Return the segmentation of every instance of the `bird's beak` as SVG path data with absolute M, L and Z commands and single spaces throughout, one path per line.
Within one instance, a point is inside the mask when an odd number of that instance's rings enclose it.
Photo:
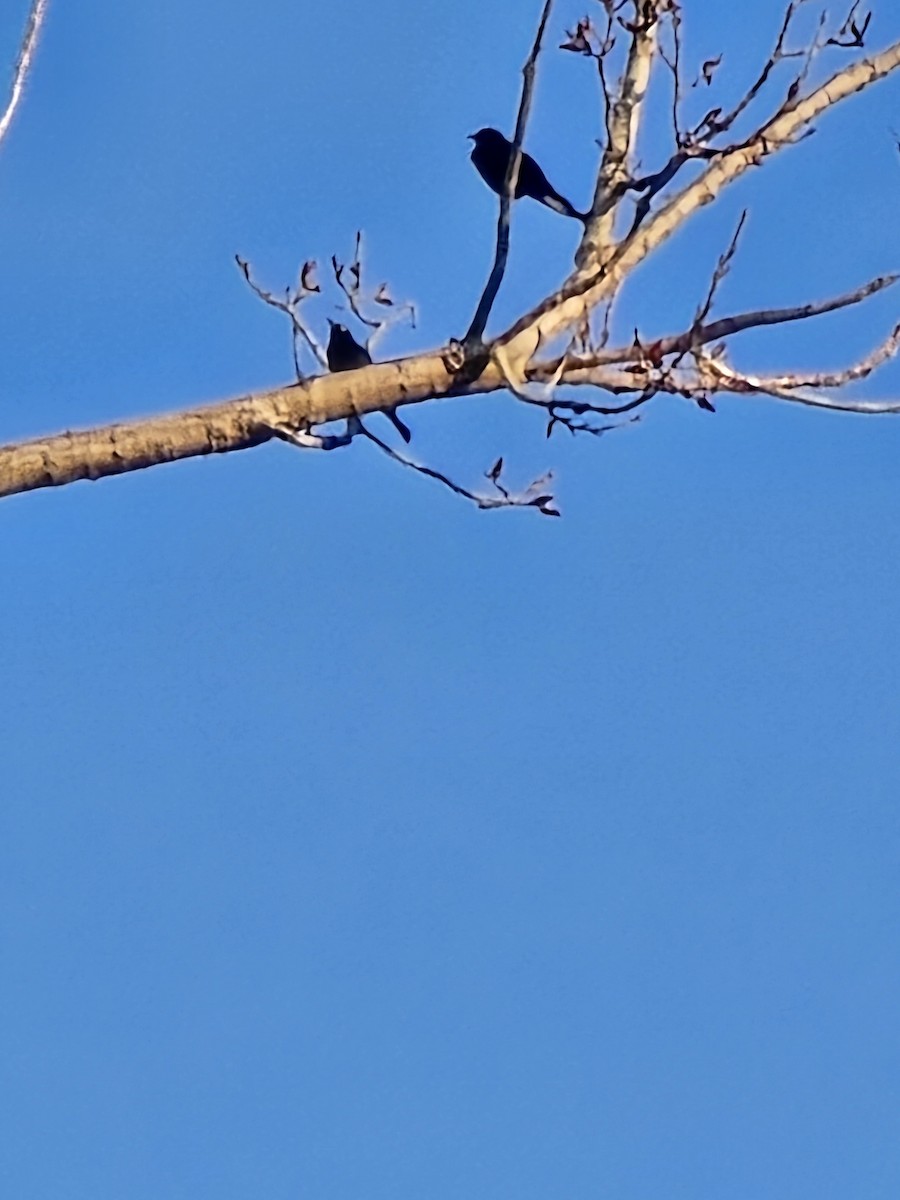
M 467 135 L 467 140 L 475 140 L 476 135 Z

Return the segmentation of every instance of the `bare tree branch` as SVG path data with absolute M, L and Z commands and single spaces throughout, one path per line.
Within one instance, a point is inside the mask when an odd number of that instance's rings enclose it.
M 96 479 L 190 457 L 250 448 L 282 435 L 283 430 L 303 431 L 334 421 L 451 393 L 455 381 L 438 353 L 369 367 L 363 370 L 319 376 L 297 384 L 183 412 L 134 420 L 79 432 L 69 432 L 0 448 L 0 496 L 42 487 L 57 486 L 80 479 Z
M 811 59 L 824 45 L 861 46 L 869 18 L 857 16 L 858 0 L 835 39 L 822 41 L 821 29 L 805 52 L 785 50 L 789 21 L 802 0 L 792 1 L 772 56 L 750 91 L 750 100 L 725 115 L 714 109 L 692 133 L 679 131 L 680 47 L 671 64 L 676 79 L 673 118 L 676 151 L 661 170 L 637 180 L 629 174 L 652 63 L 661 55 L 657 25 L 666 13 L 676 22 L 675 0 L 602 0 L 608 29 L 601 39 L 582 21 L 565 48 L 603 60 L 612 49 L 614 23 L 630 36 L 623 78 L 608 110 L 609 139 L 599 167 L 594 207 L 576 267 L 558 288 L 491 342 L 482 343 L 484 328 L 505 268 L 509 245 L 509 213 L 531 101 L 535 69 L 553 0 L 545 0 L 536 39 L 525 64 L 514 146 L 501 201 L 494 269 L 468 334 L 476 344 L 455 342 L 430 352 L 311 379 L 208 406 L 0 447 L 0 496 L 135 470 L 184 458 L 240 450 L 278 439 L 299 446 L 333 450 L 365 435 L 396 461 L 484 507 L 533 507 L 552 516 L 556 511 L 543 479 L 516 495 L 501 482 L 502 459 L 486 475 L 495 494 L 482 495 L 394 450 L 362 426 L 363 416 L 429 400 L 508 390 L 516 400 L 543 411 L 549 427 L 597 436 L 610 428 L 594 419 L 631 415 L 657 397 L 681 397 L 712 412 L 711 394 L 770 395 L 789 402 L 856 413 L 898 413 L 900 402 L 855 400 L 828 393 L 865 377 L 900 352 L 900 326 L 873 352 L 844 371 L 761 375 L 740 372 L 725 361 L 725 340 L 745 330 L 811 318 L 854 305 L 896 283 L 899 275 L 887 273 L 841 296 L 793 307 L 757 309 L 710 321 L 713 300 L 737 249 L 737 234 L 719 259 L 706 296 L 687 328 L 648 343 L 637 334 L 629 345 L 608 346 L 608 311 L 624 279 L 697 211 L 752 166 L 803 137 L 826 110 L 900 68 L 900 42 L 849 65 L 807 95 L 800 94 Z M 713 148 L 703 140 L 726 132 L 755 98 L 782 57 L 802 57 L 802 65 L 774 116 L 743 141 Z M 253 281 L 247 262 L 237 261 L 255 295 L 291 318 L 297 376 L 302 346 L 323 366 L 326 355 L 298 308 L 319 291 L 313 260 L 304 264 L 297 286 L 276 297 Z M 394 308 L 384 285 L 368 298 L 362 286 L 359 234 L 352 263 L 331 262 L 336 282 L 351 310 L 373 330 L 385 324 L 363 311 L 362 303 Z M 703 160 L 703 172 L 651 212 L 651 203 L 692 159 Z M 627 194 L 639 194 L 632 228 L 616 240 L 614 213 Z M 17 69 L 19 95 L 37 35 L 30 26 Z M 594 336 L 592 314 L 604 310 L 603 332 Z M 348 425 L 345 433 L 332 433 L 325 427 L 343 419 Z M 47 0 L 32 7 L 38 30 Z M 708 83 L 716 60 L 708 60 L 701 71 Z M 631 23 L 620 17 L 625 4 L 635 16 Z
M 702 325 L 694 331 L 695 343 L 701 345 L 720 340 L 748 329 L 797 321 L 839 310 L 854 305 L 891 286 L 900 278 L 898 274 L 879 277 L 852 291 L 831 299 L 799 306 L 776 309 L 759 310 L 738 314 Z M 675 343 L 670 350 L 668 339 L 662 339 L 661 354 L 678 353 L 693 331 L 689 331 L 673 339 Z
M 521 160 L 522 148 L 529 115 L 534 84 L 536 63 L 553 0 L 546 0 L 531 51 L 523 67 L 523 84 L 511 154 L 500 199 L 495 256 L 490 274 L 470 325 L 463 340 L 467 346 L 480 342 L 491 310 L 504 276 L 509 253 L 509 230 L 512 200 L 518 178 Z
M 641 227 L 619 245 L 608 262 L 590 261 L 571 275 L 560 288 L 519 320 L 498 340 L 508 345 L 511 356 L 527 361 L 540 344 L 546 345 L 556 336 L 581 320 L 584 313 L 614 294 L 623 279 L 653 251 L 658 248 L 699 209 L 715 200 L 721 192 L 751 167 L 793 142 L 822 112 L 900 68 L 900 41 L 872 57 L 860 60 L 841 71 L 761 129 L 752 139 L 721 154 L 698 178 L 670 200 Z
M 718 358 L 701 352 L 697 352 L 698 367 L 711 388 L 740 394 L 753 393 L 770 395 L 780 399 L 806 406 L 863 414 L 900 414 L 900 401 L 862 401 L 830 396 L 810 389 L 837 388 L 866 377 L 886 360 L 894 356 L 900 347 L 900 326 L 897 326 L 883 344 L 861 361 L 839 373 L 806 375 L 795 374 L 778 377 L 763 377 L 739 372 Z
M 362 232 L 357 230 L 353 257 L 349 263 L 341 263 L 335 254 L 330 259 L 334 279 L 346 299 L 350 309 L 360 322 L 370 330 L 366 343 L 368 349 L 371 353 L 377 341 L 408 312 L 411 326 L 415 329 L 416 321 L 415 307 L 411 302 L 397 305 L 388 293 L 386 284 L 382 283 L 375 291 L 367 293 L 363 286 Z M 378 307 L 382 315 L 375 317 L 366 315 L 363 304 Z M 389 318 L 384 317 L 385 310 L 390 310 L 393 315 Z
M 544 515 L 559 516 L 553 495 L 546 491 L 552 478 L 549 472 L 518 494 L 511 492 L 501 481 L 503 458 L 497 459 L 492 468 L 484 474 L 496 493 L 489 495 L 474 492 L 456 482 L 446 473 L 415 461 L 392 447 L 362 426 L 359 431 L 377 446 L 393 461 L 439 483 L 458 496 L 474 503 L 479 509 L 520 508 L 535 508 Z
M 871 10 L 866 13 L 860 25 L 855 16 L 860 6 L 860 0 L 855 0 L 848 15 L 837 34 L 829 38 L 827 44 L 845 48 L 861 48 L 864 44 L 864 38 L 869 26 L 872 15 Z
M 692 325 L 692 330 L 699 331 L 710 312 L 718 289 L 728 272 L 736 252 L 739 239 L 747 217 L 747 209 L 743 210 L 736 229 L 728 248 L 719 258 L 711 280 L 707 295 L 704 301 L 698 309 Z
M 4 140 L 22 97 L 42 30 L 50 0 L 33 0 L 22 41 L 13 72 L 13 78 L 8 103 L 0 118 L 0 144 Z
M 633 0 L 634 19 L 629 29 L 631 40 L 624 72 L 612 104 L 608 100 L 607 142 L 598 172 L 591 216 L 576 254 L 576 263 L 579 267 L 588 262 L 602 260 L 611 244 L 618 204 L 629 180 L 629 161 L 639 129 L 658 33 L 658 6 L 661 0 Z
M 724 115 L 721 109 L 715 109 L 706 114 L 690 135 L 691 141 L 697 141 L 713 137 L 729 130 L 743 113 L 747 110 L 762 90 L 778 64 L 788 58 L 798 56 L 800 52 L 790 52 L 785 50 L 785 42 L 796 13 L 805 0 L 791 0 L 787 7 L 783 21 L 773 50 L 758 76 L 738 103 Z
M 611 93 L 606 71 L 607 58 L 615 47 L 616 39 L 614 31 L 616 23 L 616 10 L 624 3 L 632 0 L 599 0 L 605 9 L 606 23 L 604 32 L 600 34 L 588 16 L 579 20 L 573 30 L 567 32 L 567 41 L 560 45 L 560 49 L 591 58 L 596 62 L 603 106 L 603 118 L 607 144 L 611 138 Z
M 659 361 L 670 355 L 683 355 L 693 347 L 720 341 L 746 330 L 802 320 L 836 311 L 859 303 L 896 283 L 900 277 L 900 273 L 875 278 L 855 290 L 825 300 L 791 307 L 755 310 L 731 315 L 676 334 L 665 335 L 652 343 L 653 355 Z M 648 348 L 633 342 L 626 346 L 605 347 L 581 356 L 570 358 L 569 368 L 588 369 L 609 364 L 630 363 L 644 361 Z M 553 371 L 563 359 L 558 358 L 548 361 L 544 368 Z
M 320 291 L 318 287 L 310 287 L 307 282 L 315 265 L 312 261 L 305 263 L 301 272 L 299 285 L 296 290 L 287 289 L 283 300 L 263 288 L 253 280 L 249 263 L 236 254 L 235 260 L 246 282 L 255 295 L 266 304 L 286 314 L 291 321 L 293 336 L 292 340 L 295 374 L 298 382 L 303 381 L 304 375 L 300 368 L 298 350 L 298 339 L 301 339 L 315 359 L 318 366 L 327 370 L 327 361 L 325 349 L 299 317 L 299 306 L 311 293 Z

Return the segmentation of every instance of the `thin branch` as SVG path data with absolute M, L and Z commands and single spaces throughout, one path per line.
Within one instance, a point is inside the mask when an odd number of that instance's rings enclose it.
M 625 240 L 631 238 L 643 222 L 651 209 L 653 198 L 664 190 L 686 164 L 701 159 L 712 159 L 723 151 L 698 146 L 679 148 L 662 168 L 656 172 L 624 184 L 623 191 L 631 191 L 643 193 L 637 201 L 631 227 Z
M 785 42 L 794 17 L 805 0 L 791 0 L 787 7 L 775 46 L 757 78 L 734 108 L 724 115 L 721 109 L 715 109 L 705 115 L 701 121 L 689 134 L 691 141 L 695 141 L 713 137 L 729 130 L 762 90 L 776 66 L 786 59 L 801 56 L 803 52 L 792 52 L 785 50 Z
M 574 29 L 566 31 L 567 40 L 560 45 L 559 49 L 588 57 L 596 62 L 603 106 L 603 119 L 607 145 L 611 137 L 611 106 L 610 89 L 606 72 L 606 61 L 615 46 L 616 38 L 613 31 L 617 18 L 617 9 L 628 0 L 599 0 L 604 7 L 606 18 L 606 28 L 601 34 L 587 15 L 578 21 Z
M 268 305 L 286 314 L 292 322 L 294 364 L 297 381 L 301 382 L 304 377 L 300 368 L 297 350 L 298 337 L 302 339 L 316 360 L 319 366 L 327 370 L 327 356 L 324 348 L 298 316 L 297 306 L 307 295 L 319 290 L 318 287 L 307 287 L 306 282 L 314 263 L 304 263 L 299 290 L 292 293 L 290 289 L 286 289 L 285 299 L 281 299 L 263 288 L 252 277 L 249 263 L 236 253 L 235 260 L 247 284 L 258 298 Z
M 664 336 L 652 343 L 653 358 L 659 361 L 670 355 L 685 354 L 693 347 L 719 341 L 746 330 L 802 320 L 840 310 L 859 303 L 896 283 L 900 277 L 900 273 L 878 277 L 851 291 L 826 300 L 797 306 L 749 311 L 735 314 L 674 334 Z M 632 343 L 626 346 L 606 347 L 570 360 L 568 369 L 585 369 L 612 364 L 642 361 L 648 352 L 643 345 Z M 535 364 L 535 369 L 554 370 L 563 359 L 558 358 L 543 364 Z
M 351 310 L 361 323 L 376 331 L 379 327 L 380 322 L 366 317 L 359 307 L 359 298 L 361 290 L 361 231 L 357 230 L 355 241 L 354 256 L 350 264 L 340 263 L 335 254 L 331 256 L 332 269 L 336 282 L 346 297 Z M 350 273 L 351 283 L 347 284 L 345 277 L 346 272 Z
M 713 274 L 706 298 L 697 311 L 692 327 L 696 331 L 701 329 L 711 309 L 717 290 L 728 273 L 735 254 L 740 236 L 747 218 L 747 210 L 743 209 L 736 229 L 728 248 L 719 258 Z
M 897 352 L 900 341 L 900 326 L 887 341 L 864 361 L 835 376 L 823 376 L 767 378 L 739 372 L 720 360 L 705 354 L 697 354 L 698 364 L 710 388 L 738 394 L 763 394 L 805 406 L 868 415 L 900 413 L 900 402 L 851 400 L 827 395 L 809 388 L 840 386 L 851 380 L 865 377 L 878 365 Z
M 554 0 L 546 0 L 532 48 L 523 68 L 523 84 L 512 147 L 500 201 L 494 262 L 486 285 L 463 341 L 470 346 L 480 343 L 489 316 L 504 276 L 508 257 L 511 204 L 519 173 L 523 143 L 530 111 L 537 58 L 540 52 L 545 28 Z
M 838 372 L 790 373 L 765 379 L 765 383 L 781 392 L 805 388 L 828 389 L 840 388 L 868 377 L 875 370 L 891 358 L 895 357 L 900 346 L 900 325 L 898 325 L 881 345 L 860 361 Z M 704 366 L 711 361 L 717 364 L 720 360 L 714 356 L 703 355 Z
M 49 5 L 49 0 L 33 0 L 22 41 L 15 65 L 9 99 L 5 110 L 0 118 L 0 144 L 5 138 L 23 94 Z
M 870 58 L 861 60 L 842 70 L 764 127 L 750 141 L 721 155 L 697 178 L 648 219 L 644 226 L 619 246 L 609 261 L 596 260 L 571 274 L 561 287 L 519 320 L 498 340 L 511 346 L 517 359 L 532 355 L 539 343 L 545 344 L 582 318 L 585 308 L 593 308 L 614 293 L 624 279 L 647 255 L 665 242 L 695 211 L 716 199 L 723 189 L 764 158 L 792 143 L 823 112 L 900 68 L 900 41 Z
M 852 305 L 896 282 L 897 275 L 881 277 L 841 297 L 797 307 L 740 313 L 712 322 L 708 318 L 714 295 L 733 251 L 722 256 L 706 301 L 687 330 L 645 346 L 638 336 L 630 347 L 610 348 L 590 338 L 591 313 L 608 304 L 631 272 L 695 213 L 743 173 L 804 135 L 823 112 L 900 68 L 900 43 L 849 66 L 806 96 L 800 96 L 800 80 L 820 42 L 817 37 L 776 116 L 740 144 L 718 148 L 688 147 L 688 156 L 708 159 L 703 172 L 617 244 L 589 256 L 560 286 L 500 337 L 481 346 L 476 371 L 471 347 L 453 343 L 432 351 L 344 373 L 327 374 L 289 386 L 203 407 L 0 447 L 0 496 L 123 473 L 183 458 L 241 450 L 280 438 L 297 445 L 327 448 L 346 444 L 361 431 L 359 417 L 429 400 L 506 390 L 573 432 L 586 432 L 591 417 L 631 413 L 658 395 L 681 396 L 708 410 L 710 393 L 769 394 L 793 403 L 860 413 L 900 412 L 900 403 L 855 401 L 827 396 L 824 391 L 865 377 L 900 350 L 900 327 L 868 357 L 841 372 L 761 377 L 730 368 L 715 343 L 745 329 L 803 319 Z M 549 513 L 552 498 L 535 485 L 516 498 L 500 481 L 500 462 L 486 475 L 499 495 L 482 497 L 466 488 L 458 491 L 484 507 L 532 506 Z M 246 263 L 238 261 L 254 293 L 291 317 L 296 345 L 306 329 L 296 310 L 302 297 L 318 289 L 312 277 L 314 263 L 304 265 L 298 289 L 279 299 L 252 282 Z M 629 190 L 653 194 L 661 173 L 639 182 L 629 178 L 626 165 L 616 203 Z M 529 101 L 536 59 L 551 0 L 547 0 L 530 67 L 523 68 L 523 101 Z M 670 11 L 671 0 L 628 0 L 643 19 Z M 600 405 L 583 391 L 569 399 L 569 385 L 595 387 L 622 402 Z M 318 429 L 337 419 L 349 422 L 346 435 L 319 434 Z M 519 159 L 528 105 L 520 105 L 515 159 Z M 862 40 L 864 20 L 851 16 L 846 38 Z M 407 460 L 408 466 L 448 486 L 447 476 Z M 504 186 L 507 222 L 515 181 L 513 165 Z M 566 355 L 548 357 L 564 332 L 571 339 Z M 620 9 L 614 0 L 600 0 L 607 12 Z M 317 344 L 311 334 L 305 344 L 315 354 Z M 384 452 L 405 459 L 385 443 Z
M 517 494 L 509 491 L 500 481 L 504 459 L 499 458 L 485 476 L 497 492 L 496 496 L 487 496 L 474 492 L 459 484 L 441 471 L 416 462 L 384 442 L 360 423 L 358 431 L 374 443 L 390 458 L 399 464 L 441 484 L 460 497 L 469 500 L 481 510 L 520 507 L 531 507 L 548 516 L 559 516 L 553 496 L 544 490 L 550 481 L 550 473 L 533 483 L 522 493 Z
M 416 328 L 416 314 L 414 304 L 406 303 L 398 306 L 388 294 L 386 284 L 382 283 L 367 299 L 362 284 L 361 230 L 356 232 L 353 260 L 347 264 L 340 262 L 335 254 L 330 259 L 335 281 L 344 295 L 353 314 L 371 331 L 366 342 L 367 349 L 372 352 L 376 342 L 408 311 L 412 328 Z M 366 302 L 379 306 L 382 312 L 386 309 L 394 310 L 393 318 L 365 316 L 362 305 Z
M 671 59 L 660 40 L 659 55 L 668 68 L 673 78 L 672 105 L 672 121 L 674 141 L 677 148 L 681 149 L 687 143 L 680 126 L 680 113 L 683 101 L 683 94 L 681 30 L 681 16 L 679 7 L 676 3 L 671 6 L 669 13 L 672 32 L 672 54 Z
M 628 237 L 632 236 L 644 221 L 650 210 L 653 198 L 666 187 L 685 164 L 700 158 L 711 160 L 747 146 L 760 136 L 761 128 L 736 145 L 715 147 L 709 144 L 711 139 L 728 131 L 747 109 L 763 88 L 775 67 L 786 59 L 803 58 L 803 65 L 792 81 L 777 111 L 769 120 L 768 125 L 794 108 L 815 56 L 829 43 L 822 34 L 827 14 L 820 13 L 817 31 L 805 50 L 789 51 L 785 49 L 785 41 L 793 19 L 799 9 L 808 0 L 792 0 L 787 9 L 774 49 L 760 74 L 739 103 L 724 116 L 720 107 L 710 110 L 692 131 L 682 134 L 679 130 L 677 118 L 679 80 L 678 65 L 678 14 L 674 12 L 676 55 L 671 63 L 663 50 L 659 51 L 675 77 L 676 104 L 675 129 L 676 150 L 663 168 L 654 174 L 625 184 L 623 189 L 643 192 L 636 206 L 633 222 Z M 704 64 L 704 72 L 711 69 L 709 64 Z
M 829 38 L 827 44 L 843 48 L 862 48 L 864 44 L 864 38 L 871 20 L 872 12 L 868 10 L 860 25 L 856 18 L 856 13 L 860 6 L 860 0 L 854 0 L 847 17 L 836 35 Z
M 622 422 L 597 425 L 587 421 L 582 421 L 557 408 L 551 407 L 548 411 L 548 419 L 545 436 L 549 439 L 557 426 L 564 429 L 574 436 L 578 434 L 585 434 L 599 438 L 608 433 L 622 429 L 641 420 L 641 414 L 636 414 Z
M 684 355 L 695 346 L 703 344 L 702 339 L 704 328 L 704 323 L 710 312 L 718 289 L 729 271 L 736 252 L 740 236 L 747 218 L 747 211 L 745 208 L 742 212 L 729 246 L 719 257 L 711 279 L 707 294 L 703 302 L 698 308 L 691 326 L 689 347 L 676 355 L 669 369 L 673 369 L 679 366 Z M 658 346 L 654 348 L 656 357 L 661 357 Z
M 802 320 L 842 309 L 854 305 L 895 284 L 900 278 L 900 274 L 895 273 L 877 278 L 848 293 L 823 301 L 809 303 L 799 306 L 751 311 L 730 316 L 701 326 L 693 332 L 695 345 L 707 344 L 749 329 Z M 662 353 L 667 354 L 681 349 L 692 334 L 691 330 L 670 340 L 662 339 Z
M 622 404 L 614 405 L 602 405 L 581 399 L 571 399 L 558 395 L 548 399 L 525 395 L 517 396 L 523 403 L 544 409 L 549 412 L 563 411 L 579 416 L 590 414 L 602 416 L 619 416 L 632 412 L 646 403 L 660 391 L 673 391 L 672 386 L 662 387 L 652 383 L 642 387 L 620 373 L 621 386 L 617 386 L 609 374 L 603 374 L 593 371 L 584 371 L 583 377 L 564 382 L 598 387 L 610 392 L 632 393 L 637 391 L 638 395 Z

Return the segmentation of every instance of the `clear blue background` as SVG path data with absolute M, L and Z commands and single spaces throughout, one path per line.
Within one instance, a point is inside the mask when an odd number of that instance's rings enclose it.
M 416 454 L 473 485 L 501 451 L 515 483 L 553 465 L 565 519 L 478 511 L 364 446 L 321 457 L 283 445 L 5 500 L 0 508 L 2 683 L 0 845 L 0 1188 L 16 1200 L 378 1198 L 895 1198 L 900 1190 L 900 754 L 900 420 L 836 416 L 735 397 L 710 416 L 680 400 L 658 400 L 638 425 L 600 440 L 544 439 L 540 419 L 499 395 L 409 410 Z M 490 261 L 496 207 L 468 164 L 465 135 L 485 123 L 511 127 L 538 2 L 344 3 L 55 2 L 26 99 L 0 155 L 0 436 L 6 440 L 223 398 L 290 378 L 288 331 L 244 287 L 231 257 L 240 251 L 270 287 L 289 283 L 304 258 L 348 254 L 362 226 L 371 280 L 420 305 L 418 329 L 398 328 L 379 350 L 389 356 L 432 346 L 465 329 Z M 898 265 L 900 78 L 830 113 L 812 139 L 748 176 L 638 274 L 618 313 L 618 334 L 668 332 L 689 320 L 744 204 L 751 217 L 718 311 L 823 298 Z M 575 203 L 588 202 L 601 114 L 591 63 L 550 49 L 542 63 L 528 145 Z M 900 294 L 887 292 L 864 308 L 736 341 L 735 360 L 746 368 L 839 367 L 878 344 L 899 317 Z M 690 63 L 725 52 L 716 95 L 732 102 L 753 77 L 779 26 L 783 0 L 685 0 Z M 578 228 L 526 202 L 515 212 L 513 258 L 494 328 L 560 281 Z M 28 4 L 9 0 L 0 21 L 4 60 L 11 63 Z M 900 38 L 900 12 L 878 0 L 871 47 Z M 664 73 L 646 162 L 662 161 L 667 116 Z M 554 48 L 586 4 L 560 0 L 547 41 Z M 862 392 L 897 396 L 900 370 L 890 366 Z M 313 314 L 320 333 L 338 309 L 331 293 Z

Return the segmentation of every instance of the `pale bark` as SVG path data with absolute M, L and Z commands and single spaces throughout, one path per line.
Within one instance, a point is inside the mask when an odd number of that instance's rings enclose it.
M 691 217 L 749 169 L 801 138 L 828 109 L 900 68 L 900 42 L 842 69 L 804 96 L 805 65 L 774 114 L 738 143 L 714 144 L 759 95 L 782 51 L 796 5 L 789 7 L 775 53 L 738 108 L 685 136 L 678 128 L 679 81 L 676 63 L 673 115 L 676 146 L 668 165 L 639 181 L 630 175 L 652 69 L 660 54 L 660 22 L 679 20 L 673 0 L 629 0 L 632 22 L 620 17 L 621 8 L 605 4 L 610 24 L 628 35 L 621 78 L 615 90 L 607 86 L 604 60 L 616 41 L 607 35 L 596 55 L 603 85 L 608 140 L 598 168 L 592 212 L 573 269 L 560 286 L 488 344 L 479 340 L 493 294 L 479 305 L 471 337 L 430 352 L 170 414 L 143 418 L 79 432 L 66 432 L 0 448 L 0 496 L 127 472 L 188 457 L 247 449 L 278 437 L 304 445 L 342 445 L 359 431 L 355 418 L 431 400 L 507 389 L 516 400 L 545 409 L 549 431 L 558 423 L 575 432 L 604 432 L 582 420 L 587 415 L 625 414 L 660 394 L 680 395 L 710 409 L 709 394 L 768 395 L 791 402 L 857 412 L 898 412 L 898 402 L 836 400 L 825 392 L 864 377 L 900 349 L 897 330 L 866 358 L 840 373 L 750 375 L 728 364 L 722 348 L 709 345 L 754 327 L 809 318 L 854 304 L 892 284 L 897 277 L 885 275 L 844 296 L 785 309 L 764 309 L 708 321 L 717 286 L 734 252 L 736 238 L 713 277 L 708 298 L 689 327 L 645 347 L 640 341 L 613 349 L 591 341 L 587 317 L 613 298 L 626 277 Z M 514 143 L 518 151 L 524 139 L 535 62 L 552 0 L 545 0 L 537 37 L 528 60 Z M 348 435 L 327 439 L 310 432 L 339 419 L 348 421 Z M 700 175 L 674 194 L 668 188 L 681 170 L 693 163 Z M 498 226 L 498 261 L 508 229 L 509 179 Z M 565 392 L 568 384 L 626 397 L 621 403 L 598 402 L 595 391 Z M 617 238 L 615 227 L 627 203 L 633 203 L 632 228 Z M 289 313 L 297 332 L 309 337 L 292 308 L 257 288 L 257 293 Z M 578 331 L 582 347 L 576 355 L 573 331 Z

